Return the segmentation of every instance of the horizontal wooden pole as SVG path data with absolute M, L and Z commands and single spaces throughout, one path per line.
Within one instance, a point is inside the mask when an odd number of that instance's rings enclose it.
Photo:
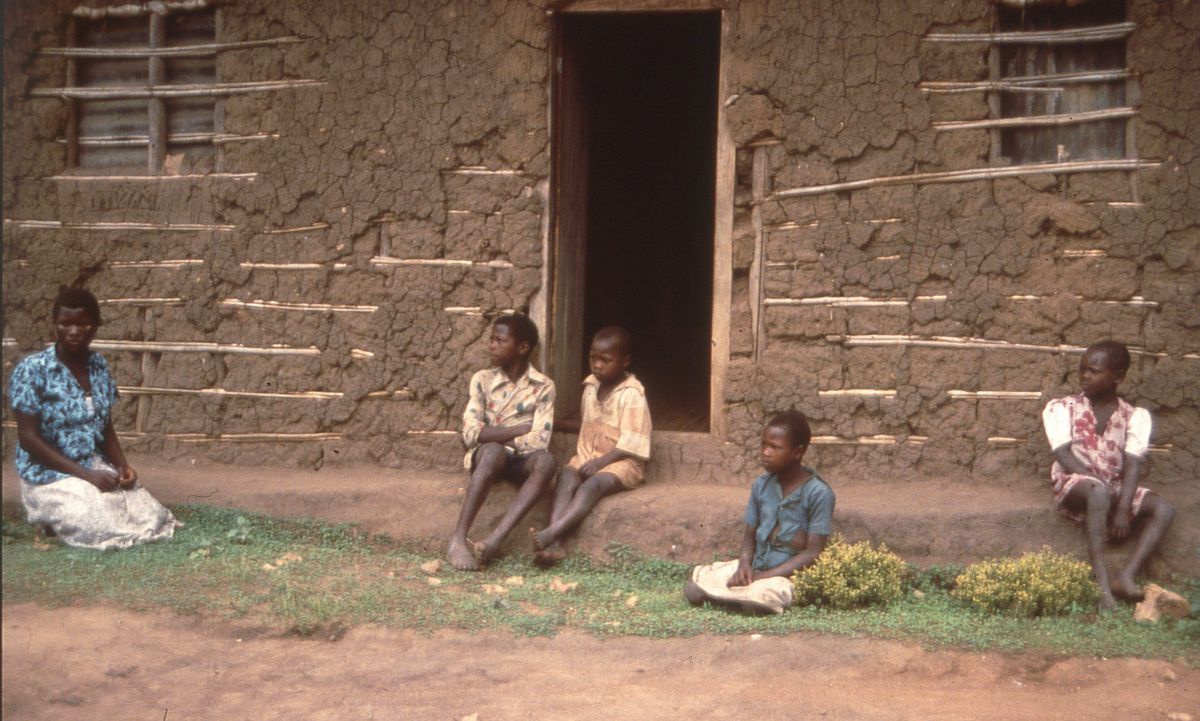
M 851 438 L 827 435 L 813 436 L 810 442 L 814 445 L 865 445 L 869 446 L 882 445 L 895 445 L 905 443 L 917 445 L 923 445 L 928 441 L 928 437 L 913 435 L 902 438 L 894 435 L 882 434 L 857 437 Z
M 845 297 L 775 298 L 766 298 L 763 302 L 763 306 L 823 306 L 848 307 L 909 306 L 911 302 L 904 298 L 874 298 L 863 296 L 849 296 Z M 926 295 L 914 297 L 912 302 L 943 302 L 947 300 L 947 295 Z
M 1001 90 L 1008 88 L 1035 88 L 1047 86 L 1063 86 L 1077 84 L 1108 82 L 1127 79 L 1133 74 L 1126 69 L 1117 70 L 1018 76 L 1009 76 L 1000 80 L 978 81 L 922 81 L 919 86 L 922 90 L 935 93 Z M 1057 87 L 1053 90 L 1062 90 Z
M 40 179 L 49 181 L 90 182 L 102 181 L 107 182 L 163 182 L 185 180 L 195 182 L 206 180 L 239 180 L 254 181 L 258 175 L 257 171 L 247 173 L 201 173 L 168 175 L 164 174 L 144 175 L 64 175 L 48 176 Z
M 1160 166 L 1160 161 L 1132 159 L 1115 159 L 1113 160 L 1061 162 L 934 172 L 880 177 L 782 190 L 769 195 L 767 200 L 775 200 L 802 197 L 878 187 L 913 184 L 938 184 L 964 182 L 1030 175 L 1114 171 L 1131 171 Z
M 999 128 L 1059 126 L 1097 122 L 1133 117 L 1137 114 L 1137 110 L 1129 107 L 1123 107 L 1066 114 L 995 118 L 978 120 L 933 122 L 931 127 L 940 131 Z
M 277 392 L 237 391 L 216 388 L 189 389 L 162 387 L 140 386 L 119 386 L 119 392 L 131 396 L 191 396 L 225 398 L 243 398 L 299 400 L 324 400 L 339 399 L 345 395 L 341 392 L 309 391 L 287 393 Z
M 948 390 L 947 395 L 953 399 L 963 399 L 972 400 L 979 399 L 1002 400 L 1039 400 L 1042 396 L 1041 392 L 1037 391 L 980 391 Z
M 881 389 L 828 389 L 828 390 L 818 390 L 818 397 L 876 397 L 888 399 L 894 399 L 897 394 L 897 390 Z
M 223 434 L 216 436 L 207 436 L 203 434 L 164 434 L 165 438 L 187 443 L 228 442 L 236 443 L 275 442 L 303 442 L 326 441 L 338 441 L 344 438 L 343 434 L 334 432 L 296 433 L 267 433 L 245 433 Z
M 188 352 L 278 356 L 304 356 L 311 357 L 320 356 L 321 352 L 317 347 L 255 346 L 210 342 L 173 341 L 139 341 L 95 340 L 91 347 L 96 350 L 180 353 Z
M 103 7 L 78 6 L 72 11 L 71 15 L 78 18 L 99 19 L 110 17 L 130 17 L 147 16 L 153 13 L 164 14 L 208 9 L 213 6 L 206 0 L 152 0 L 147 2 L 133 3 Z
M 30 97 L 41 98 L 57 98 L 83 101 L 92 100 L 209 97 L 222 97 L 231 95 L 262 92 L 270 92 L 305 87 L 324 85 L 325 81 L 313 79 L 282 80 L 183 85 L 67 87 L 34 88 L 30 92 Z
M 179 269 L 204 266 L 205 261 L 201 259 L 170 259 L 168 260 L 154 261 L 150 260 L 140 261 L 109 261 L 105 266 L 115 269 Z
M 1112 24 L 1059 30 L 1012 31 L 988 33 L 930 33 L 920 39 L 926 42 L 932 42 L 1010 44 L 1068 44 L 1098 42 L 1123 38 L 1131 34 L 1138 27 L 1133 21 Z
M 296 271 L 327 270 L 340 271 L 350 268 L 348 263 L 334 263 L 330 264 L 318 263 L 279 263 L 257 262 L 241 262 L 238 267 L 249 269 L 263 270 Z
M 198 133 L 179 133 L 168 136 L 167 141 L 168 145 L 195 144 L 222 144 L 272 139 L 280 137 L 278 133 L 260 133 L 245 135 L 237 134 L 196 132 Z M 88 147 L 145 147 L 149 145 L 149 137 L 142 135 L 128 135 L 126 136 L 80 136 L 76 141 L 78 145 Z M 56 142 L 63 145 L 68 141 L 64 138 L 57 138 Z
M 466 175 L 489 176 L 525 176 L 526 172 L 516 169 L 491 169 L 484 166 L 463 166 L 443 171 L 450 174 Z
M 384 256 L 376 256 L 370 259 L 370 264 L 377 267 L 402 266 L 431 267 L 453 267 L 499 269 L 509 269 L 515 266 L 510 262 L 501 260 L 475 261 L 464 259 L 434 258 L 429 259 L 399 258 Z
M 316 303 L 304 303 L 258 300 L 246 301 L 230 298 L 219 301 L 220 305 L 228 307 L 270 310 L 347 313 L 373 313 L 379 308 L 375 305 L 347 305 Z
M 258 232 L 264 235 L 269 235 L 286 234 L 306 232 L 311 232 L 321 230 L 325 230 L 331 227 L 330 224 L 323 222 L 318 222 L 310 225 L 295 227 L 285 228 L 265 229 Z
M 1043 345 L 984 339 L 940 336 L 888 335 L 829 335 L 825 337 L 828 341 L 842 343 L 850 347 L 875 346 L 906 346 L 962 349 L 1020 350 L 1057 353 L 1083 354 L 1085 347 L 1061 344 L 1057 345 Z M 1134 355 L 1157 357 L 1169 357 L 1167 353 L 1153 352 L 1142 348 L 1130 346 L 1128 351 Z
M 225 231 L 233 231 L 237 229 L 235 225 L 215 224 L 180 223 L 106 222 L 82 222 L 51 220 L 35 220 L 5 219 L 3 223 L 14 225 L 21 228 L 78 230 L 97 231 L 148 230 L 170 232 Z
M 50 47 L 41 49 L 40 53 L 44 55 L 86 59 L 138 58 L 213 57 L 222 52 L 292 44 L 304 42 L 302 38 L 295 36 L 278 37 L 229 42 L 197 44 L 154 48 L 144 47 Z
M 128 305 L 138 307 L 150 307 L 163 305 L 172 306 L 184 305 L 184 299 L 179 297 L 147 297 L 145 298 L 113 298 L 101 299 L 98 301 L 100 305 Z

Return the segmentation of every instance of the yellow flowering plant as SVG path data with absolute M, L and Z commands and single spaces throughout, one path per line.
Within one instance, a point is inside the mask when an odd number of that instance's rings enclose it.
M 835 535 L 825 549 L 813 564 L 794 573 L 792 577 L 797 605 L 815 605 L 843 609 L 874 605 L 886 605 L 902 596 L 902 580 L 905 569 L 904 561 L 882 544 L 875 548 L 868 540 L 848 545 L 840 535 Z
M 957 577 L 955 587 L 951 595 L 986 611 L 1010 613 L 1014 615 L 1030 617 L 1061 614 L 1072 610 L 1094 606 L 1098 596 L 1098 588 L 1092 579 L 1090 565 L 1069 556 L 1054 553 L 1047 547 L 1038 552 L 1025 554 L 1016 559 L 1008 558 L 992 559 L 970 565 Z

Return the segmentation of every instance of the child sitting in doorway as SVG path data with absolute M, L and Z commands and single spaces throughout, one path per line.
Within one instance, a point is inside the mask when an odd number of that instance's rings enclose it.
M 609 325 L 596 333 L 590 346 L 589 363 L 592 374 L 585 380 L 581 404 L 582 421 L 558 420 L 560 429 L 579 432 L 576 453 L 561 472 L 552 506 L 549 525 L 541 531 L 530 530 L 535 549 L 535 563 L 541 566 L 551 566 L 566 557 L 560 540 L 580 524 L 602 497 L 636 488 L 644 480 L 644 464 L 650 456 L 651 420 L 643 386 L 628 370 L 631 360 L 631 337 L 624 328 Z
M 495 554 L 503 540 L 548 488 L 557 466 L 548 450 L 553 424 L 555 383 L 530 364 L 530 355 L 538 340 L 538 328 L 528 317 L 520 314 L 503 315 L 494 322 L 489 343 L 491 367 L 475 373 L 470 382 L 468 403 L 463 415 L 463 438 L 467 449 L 464 464 L 470 475 L 465 499 L 445 557 L 453 567 L 463 570 L 477 570 Z M 521 484 L 518 494 L 492 532 L 480 542 L 469 542 L 467 535 L 476 516 L 496 480 L 503 478 Z
M 792 409 L 772 416 L 762 433 L 761 462 L 765 472 L 754 481 L 744 515 L 745 523 L 741 551 L 737 560 L 695 567 L 683 595 L 694 606 L 706 601 L 751 613 L 781 613 L 791 605 L 793 596 L 792 573 L 813 564 L 825 548 L 832 529 L 835 494 L 815 470 L 801 463 L 811 440 L 811 431 L 805 415 Z
M 1105 340 L 1088 347 L 1081 358 L 1079 368 L 1081 393 L 1049 401 L 1042 413 L 1043 425 L 1055 459 L 1050 473 L 1057 507 L 1067 517 L 1086 524 L 1089 557 L 1100 592 L 1101 607 L 1115 608 L 1117 598 L 1138 602 L 1145 596 L 1133 578 L 1147 559 L 1160 544 L 1174 517 L 1174 508 L 1157 494 L 1138 485 L 1150 438 L 1152 421 L 1148 411 L 1131 405 L 1117 395 L 1118 385 L 1123 382 L 1131 360 L 1127 347 L 1117 341 Z M 1110 541 L 1120 541 L 1131 535 L 1131 528 L 1137 521 L 1145 524 L 1137 544 L 1126 566 L 1111 581 L 1103 557 L 1103 542 L 1106 535 Z

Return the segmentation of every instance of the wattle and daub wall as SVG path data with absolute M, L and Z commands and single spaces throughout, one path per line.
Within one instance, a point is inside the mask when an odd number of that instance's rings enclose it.
M 168 162 L 166 174 L 133 179 L 67 170 L 68 103 L 51 89 L 68 86 L 67 59 L 41 50 L 61 46 L 75 2 L 5 2 L 4 225 L 4 371 L 50 338 L 49 306 L 57 287 L 81 277 L 106 303 L 99 343 L 126 394 L 115 423 L 139 451 L 240 462 L 319 464 L 336 457 L 390 464 L 456 464 L 457 432 L 468 373 L 485 364 L 489 316 L 508 308 L 545 309 L 550 147 L 548 104 L 552 16 L 540 2 L 359 2 L 238 0 L 219 4 L 216 41 L 279 40 L 218 53 L 215 153 L 203 168 Z M 672 448 L 672 459 L 701 459 L 717 478 L 738 478 L 752 466 L 762 420 L 771 409 L 796 406 L 814 421 L 816 463 L 833 476 L 1022 478 L 1045 475 L 1048 458 L 1038 418 L 1044 400 L 1074 390 L 1078 348 L 1106 336 L 1137 348 L 1125 392 L 1157 417 L 1154 481 L 1160 486 L 1196 478 L 1200 464 L 1200 60 L 1200 4 L 1129 0 L 1126 62 L 1133 78 L 1126 164 L 964 180 L 944 173 L 994 168 L 995 129 L 970 122 L 996 117 L 984 91 L 938 92 L 939 83 L 988 81 L 990 43 L 938 40 L 937 35 L 993 32 L 997 8 L 985 0 L 902 2 L 731 2 L 723 7 L 721 99 L 726 136 L 736 147 L 730 244 L 732 300 L 723 438 Z

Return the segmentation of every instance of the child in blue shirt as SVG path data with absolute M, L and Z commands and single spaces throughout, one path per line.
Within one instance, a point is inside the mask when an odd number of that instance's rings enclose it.
M 797 410 L 776 414 L 762 431 L 761 460 L 765 472 L 754 481 L 744 517 L 745 522 L 741 552 L 738 559 L 695 567 L 684 592 L 685 598 L 695 606 L 706 601 L 753 613 L 780 613 L 791 605 L 793 588 L 790 578 L 793 573 L 812 564 L 824 549 L 831 534 L 835 495 L 826 482 L 810 467 L 803 465 L 802 460 L 811 439 L 811 431 L 805 416 Z

